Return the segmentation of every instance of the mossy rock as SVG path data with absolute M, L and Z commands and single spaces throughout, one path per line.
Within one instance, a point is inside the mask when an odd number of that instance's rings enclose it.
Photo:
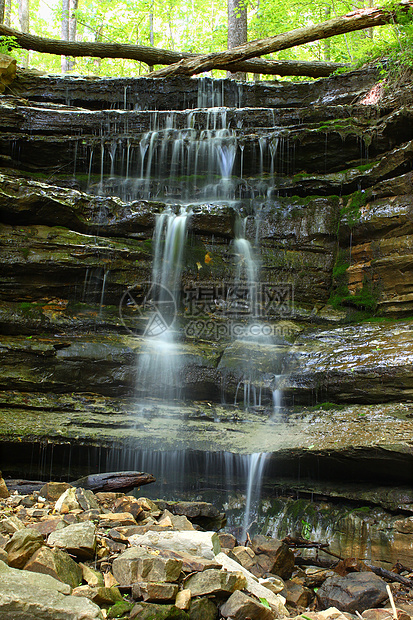
M 122 618 L 125 614 L 129 614 L 133 607 L 133 603 L 130 603 L 126 601 L 119 601 L 109 608 L 107 615 L 107 618 Z
M 187 612 L 179 609 L 173 605 L 165 605 L 159 604 L 138 602 L 137 606 L 143 609 L 133 616 L 139 620 L 190 620 L 190 617 Z

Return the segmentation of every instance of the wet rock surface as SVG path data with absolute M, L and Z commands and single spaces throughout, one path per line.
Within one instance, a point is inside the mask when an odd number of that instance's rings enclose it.
M 413 151 L 411 83 L 384 95 L 379 105 L 365 105 L 363 99 L 378 80 L 377 69 L 369 68 L 314 82 L 246 84 L 244 89 L 225 79 L 216 93 L 210 80 L 108 80 L 20 74 L 13 85 L 15 95 L 0 97 L 0 245 L 4 262 L 0 282 L 0 432 L 7 473 L 28 470 L 25 451 L 39 450 L 48 461 L 52 447 L 67 462 L 65 447 L 71 441 L 81 468 L 95 447 L 131 458 L 136 441 L 143 450 L 192 450 L 204 454 L 213 447 L 226 455 L 268 451 L 273 454 L 272 479 L 293 491 L 361 500 L 409 515 L 413 505 L 411 494 L 413 429 L 411 403 L 413 395 L 412 286 L 413 209 L 411 188 Z M 125 290 L 151 278 L 154 225 L 167 200 L 176 214 L 188 174 L 175 175 L 168 195 L 159 180 L 150 180 L 145 190 L 152 200 L 135 200 L 136 179 L 121 179 L 119 166 L 145 148 L 154 108 L 159 110 L 156 127 L 167 136 L 171 109 L 179 109 L 173 119 L 183 145 L 210 123 L 224 123 L 237 145 L 231 182 L 239 202 L 202 200 L 202 187 L 217 180 L 194 174 L 190 225 L 182 281 L 184 289 L 213 291 L 212 302 L 194 317 L 183 303 L 175 328 L 179 344 L 174 362 L 182 362 L 179 378 L 182 396 L 202 402 L 135 402 L 158 388 L 158 379 L 137 378 L 137 364 L 144 358 L 141 335 L 145 327 L 132 306 L 123 316 L 119 309 Z M 291 297 L 264 316 L 272 338 L 252 342 L 231 332 L 234 321 L 224 316 L 214 297 L 216 284 L 233 280 L 239 261 L 234 248 L 236 211 L 245 217 L 245 236 L 261 253 L 261 280 Z M 125 503 L 114 517 L 99 520 L 109 528 L 136 527 L 142 512 Z M 395 533 L 395 548 L 404 557 L 408 523 Z M 42 535 L 58 536 L 57 524 L 45 520 L 37 525 Z M 168 505 L 171 515 L 193 518 L 189 511 Z M 120 554 L 127 535 L 107 545 Z M 277 390 L 284 393 L 284 413 L 274 403 Z M 21 527 L 12 520 L 3 525 L 7 536 Z M 246 408 L 218 403 L 242 403 L 242 394 L 255 393 L 255 400 L 244 397 Z M 362 469 L 363 482 L 345 487 L 343 477 L 356 481 Z M 222 518 L 199 513 L 195 525 L 204 525 L 203 519 Z M 66 505 L 67 512 L 85 509 L 85 496 L 76 508 Z M 252 217 L 258 196 L 259 218 Z M 381 537 L 370 522 L 375 541 Z M 339 490 L 328 479 L 343 482 Z M 241 319 L 238 326 L 245 330 L 248 321 Z M 169 514 L 164 523 L 177 523 Z

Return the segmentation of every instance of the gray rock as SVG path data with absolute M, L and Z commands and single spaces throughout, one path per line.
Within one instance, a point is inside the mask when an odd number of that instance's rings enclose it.
M 260 535 L 253 537 L 252 544 L 252 550 L 258 555 L 263 554 L 269 557 L 271 561 L 271 567 L 268 571 L 284 579 L 289 579 L 291 576 L 295 561 L 293 552 L 286 544 L 276 539 Z
M 62 514 L 66 514 L 70 511 L 80 509 L 80 505 L 77 500 L 76 493 L 76 489 L 73 487 L 68 487 L 57 500 L 55 504 L 55 511 Z
M 171 531 L 161 532 L 149 531 L 142 535 L 132 535 L 129 539 L 130 544 L 134 546 L 147 546 L 156 549 L 162 549 L 171 550 L 179 553 L 183 551 L 209 559 L 214 559 L 215 555 L 220 552 L 220 545 L 218 535 L 214 532 L 188 531 L 178 532 L 180 531 Z
M 85 597 L 100 605 L 112 605 L 123 600 L 121 593 L 117 587 L 110 587 L 98 586 L 94 587 L 87 585 L 79 586 L 73 590 L 72 595 L 78 597 Z
M 182 561 L 174 558 L 164 558 L 149 549 L 138 547 L 131 547 L 114 560 L 112 567 L 113 575 L 120 585 L 128 585 L 135 582 L 149 581 L 158 582 L 174 582 L 178 580 L 182 569 Z
M 209 594 L 227 594 L 246 587 L 247 581 L 244 575 L 239 571 L 230 571 L 215 569 L 208 569 L 208 570 L 190 575 L 184 580 L 184 587 L 191 591 L 192 596 L 201 596 Z
M 278 617 L 288 616 L 288 612 L 284 606 L 285 598 L 278 594 L 275 594 L 265 587 L 260 584 L 253 574 L 252 574 L 234 560 L 230 558 L 224 553 L 217 554 L 216 560 L 220 562 L 223 568 L 230 571 L 239 570 L 243 573 L 246 578 L 247 582 L 245 589 L 248 593 L 252 594 L 258 598 L 265 598 L 270 605 L 272 610 L 275 611 Z
M 81 509 L 85 511 L 92 510 L 99 510 L 100 508 L 99 504 L 93 492 L 93 491 L 85 489 L 79 487 L 75 489 L 75 495 Z
M 50 545 L 63 549 L 79 558 L 90 558 L 94 556 L 96 545 L 95 526 L 89 521 L 72 524 L 61 530 L 57 530 L 49 535 L 47 542 Z
M 102 620 L 103 616 L 99 607 L 87 599 L 81 599 L 69 595 L 71 590 L 69 586 L 49 576 L 11 568 L 0 562 L 0 620 Z
M 10 540 L 5 546 L 5 550 L 8 554 L 8 565 L 15 568 L 23 568 L 29 559 L 44 543 L 43 536 L 37 531 L 26 527 L 25 529 L 15 532 Z
M 289 606 L 294 607 L 301 607 L 306 608 L 311 602 L 314 597 L 313 593 L 310 589 L 305 587 L 299 583 L 291 580 L 286 580 L 284 589 L 280 593 L 286 598 L 286 602 Z
M 62 495 L 65 491 L 71 487 L 70 483 L 60 482 L 48 482 L 41 488 L 39 492 L 40 496 L 48 500 L 56 502 Z
M 380 606 L 388 597 L 386 589 L 386 582 L 378 576 L 371 572 L 361 572 L 359 573 L 351 573 L 345 577 L 337 576 L 328 578 L 320 588 L 317 593 L 317 597 L 323 609 L 334 607 L 344 612 L 354 613 L 355 611 L 362 612 L 367 609 Z
M 73 588 L 77 587 L 82 582 L 82 569 L 68 554 L 61 550 L 56 548 L 51 548 L 43 546 L 36 551 L 23 568 L 26 570 L 38 573 L 47 574 L 69 585 Z
M 267 607 L 252 598 L 241 592 L 237 591 L 232 594 L 224 605 L 220 608 L 221 614 L 225 619 L 229 617 L 233 620 L 244 620 L 247 618 L 250 620 L 274 620 L 275 614 Z
M 132 595 L 134 599 L 143 598 L 144 601 L 153 602 L 167 602 L 174 601 L 178 593 L 179 587 L 177 584 L 161 582 L 139 582 L 141 583 L 133 584 Z
M 6 518 L 0 521 L 0 532 L 6 534 L 13 534 L 17 531 L 24 529 L 25 527 L 20 519 L 14 515 Z

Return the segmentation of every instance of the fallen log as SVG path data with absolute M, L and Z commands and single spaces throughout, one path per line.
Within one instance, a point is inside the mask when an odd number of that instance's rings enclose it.
M 78 57 L 119 58 L 128 59 L 143 62 L 149 66 L 158 65 L 170 65 L 185 59 L 197 58 L 201 55 L 130 44 L 91 42 L 72 42 L 45 38 L 20 32 L 4 25 L 0 24 L 0 35 L 13 36 L 21 48 L 45 53 Z M 344 63 L 324 62 L 266 60 L 258 58 L 240 62 L 232 65 L 233 70 L 261 74 L 267 74 L 285 76 L 326 77 L 338 69 L 350 66 Z
M 131 490 L 136 487 L 142 486 L 156 481 L 154 476 L 145 472 L 127 471 L 122 472 L 110 472 L 99 474 L 94 474 L 84 477 L 70 483 L 73 487 L 82 488 L 96 492 L 100 491 L 109 492 L 117 491 L 126 492 Z M 31 481 L 20 479 L 10 479 L 5 481 L 9 491 L 16 491 L 20 494 L 25 495 L 29 495 L 40 491 L 45 484 L 45 481 Z
M 403 0 L 391 10 L 383 7 L 377 7 L 357 10 L 340 17 L 334 18 L 318 24 L 314 24 L 275 36 L 260 40 L 252 41 L 223 52 L 206 54 L 195 58 L 183 60 L 169 67 L 150 73 L 150 77 L 166 77 L 174 75 L 192 75 L 215 69 L 228 69 L 232 72 L 235 68 L 235 63 L 285 49 L 346 33 L 382 25 L 391 22 L 397 22 L 399 11 L 404 13 L 413 8 L 413 0 Z
M 101 491 L 107 492 L 118 491 L 129 491 L 136 487 L 145 485 L 156 481 L 154 476 L 145 472 L 127 471 L 121 472 L 110 472 L 99 474 L 93 474 L 79 479 L 71 483 L 73 487 L 79 487 L 96 492 Z

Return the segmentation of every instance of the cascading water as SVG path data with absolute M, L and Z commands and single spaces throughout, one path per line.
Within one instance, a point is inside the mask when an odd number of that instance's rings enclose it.
M 261 315 L 259 238 L 262 205 L 273 197 L 277 170 L 284 141 L 277 130 L 271 134 L 255 136 L 255 140 L 245 139 L 243 132 L 244 115 L 237 115 L 225 107 L 224 82 L 217 90 L 211 82 L 199 80 L 198 109 L 181 112 L 139 112 L 146 117 L 147 130 L 137 134 L 129 129 L 134 123 L 133 116 L 126 116 L 119 126 L 124 128 L 116 140 L 107 140 L 102 126 L 100 149 L 98 141 L 90 150 L 88 168 L 89 190 L 102 194 L 115 193 L 124 200 L 162 200 L 167 206 L 164 212 L 157 216 L 153 240 L 153 262 L 151 280 L 142 296 L 144 330 L 137 368 L 139 386 L 144 386 L 143 397 L 159 397 L 169 400 L 180 396 L 181 374 L 180 326 L 172 317 L 180 312 L 179 304 L 184 251 L 192 207 L 201 204 L 231 206 L 237 214 L 232 247 L 234 270 L 232 282 L 226 282 L 228 297 L 222 301 L 230 317 L 250 327 L 251 335 L 240 339 L 242 374 L 235 399 L 243 401 L 245 407 L 262 407 L 264 391 L 268 402 L 272 395 L 274 413 L 280 411 L 281 399 L 274 377 L 264 376 L 249 355 L 251 345 L 264 345 L 269 342 L 268 337 L 255 335 L 254 327 L 259 324 Z M 240 456 L 242 465 L 235 467 L 231 456 L 223 456 L 225 484 L 229 490 L 234 484 L 234 474 L 244 480 L 245 506 L 241 535 L 245 539 L 252 516 L 256 514 L 266 453 Z M 169 492 L 163 481 L 178 469 L 178 476 L 188 478 L 182 464 L 188 460 L 187 454 L 171 452 L 168 457 L 163 454 L 155 461 L 121 465 L 151 471 L 162 481 L 157 493 Z M 274 113 L 266 113 L 270 126 L 274 124 Z M 98 178 L 91 173 L 97 166 L 99 171 Z M 238 104 L 243 94 L 238 88 Z
M 177 307 L 179 302 L 181 275 L 183 264 L 183 255 L 187 233 L 190 211 L 181 208 L 178 216 L 173 210 L 168 208 L 162 214 L 158 215 L 153 239 L 154 251 L 152 278 L 145 296 L 144 306 L 148 307 L 147 322 L 144 332 L 144 338 L 138 364 L 138 372 L 141 376 L 141 380 L 147 387 L 148 393 L 171 398 L 179 395 L 179 374 L 180 370 L 179 355 L 179 348 L 176 341 L 173 326 Z
M 252 514 L 256 515 L 260 498 L 263 473 L 267 456 L 267 453 L 253 453 L 249 459 L 245 509 L 242 530 L 242 542 L 246 541 L 247 535 L 252 525 L 251 520 Z

